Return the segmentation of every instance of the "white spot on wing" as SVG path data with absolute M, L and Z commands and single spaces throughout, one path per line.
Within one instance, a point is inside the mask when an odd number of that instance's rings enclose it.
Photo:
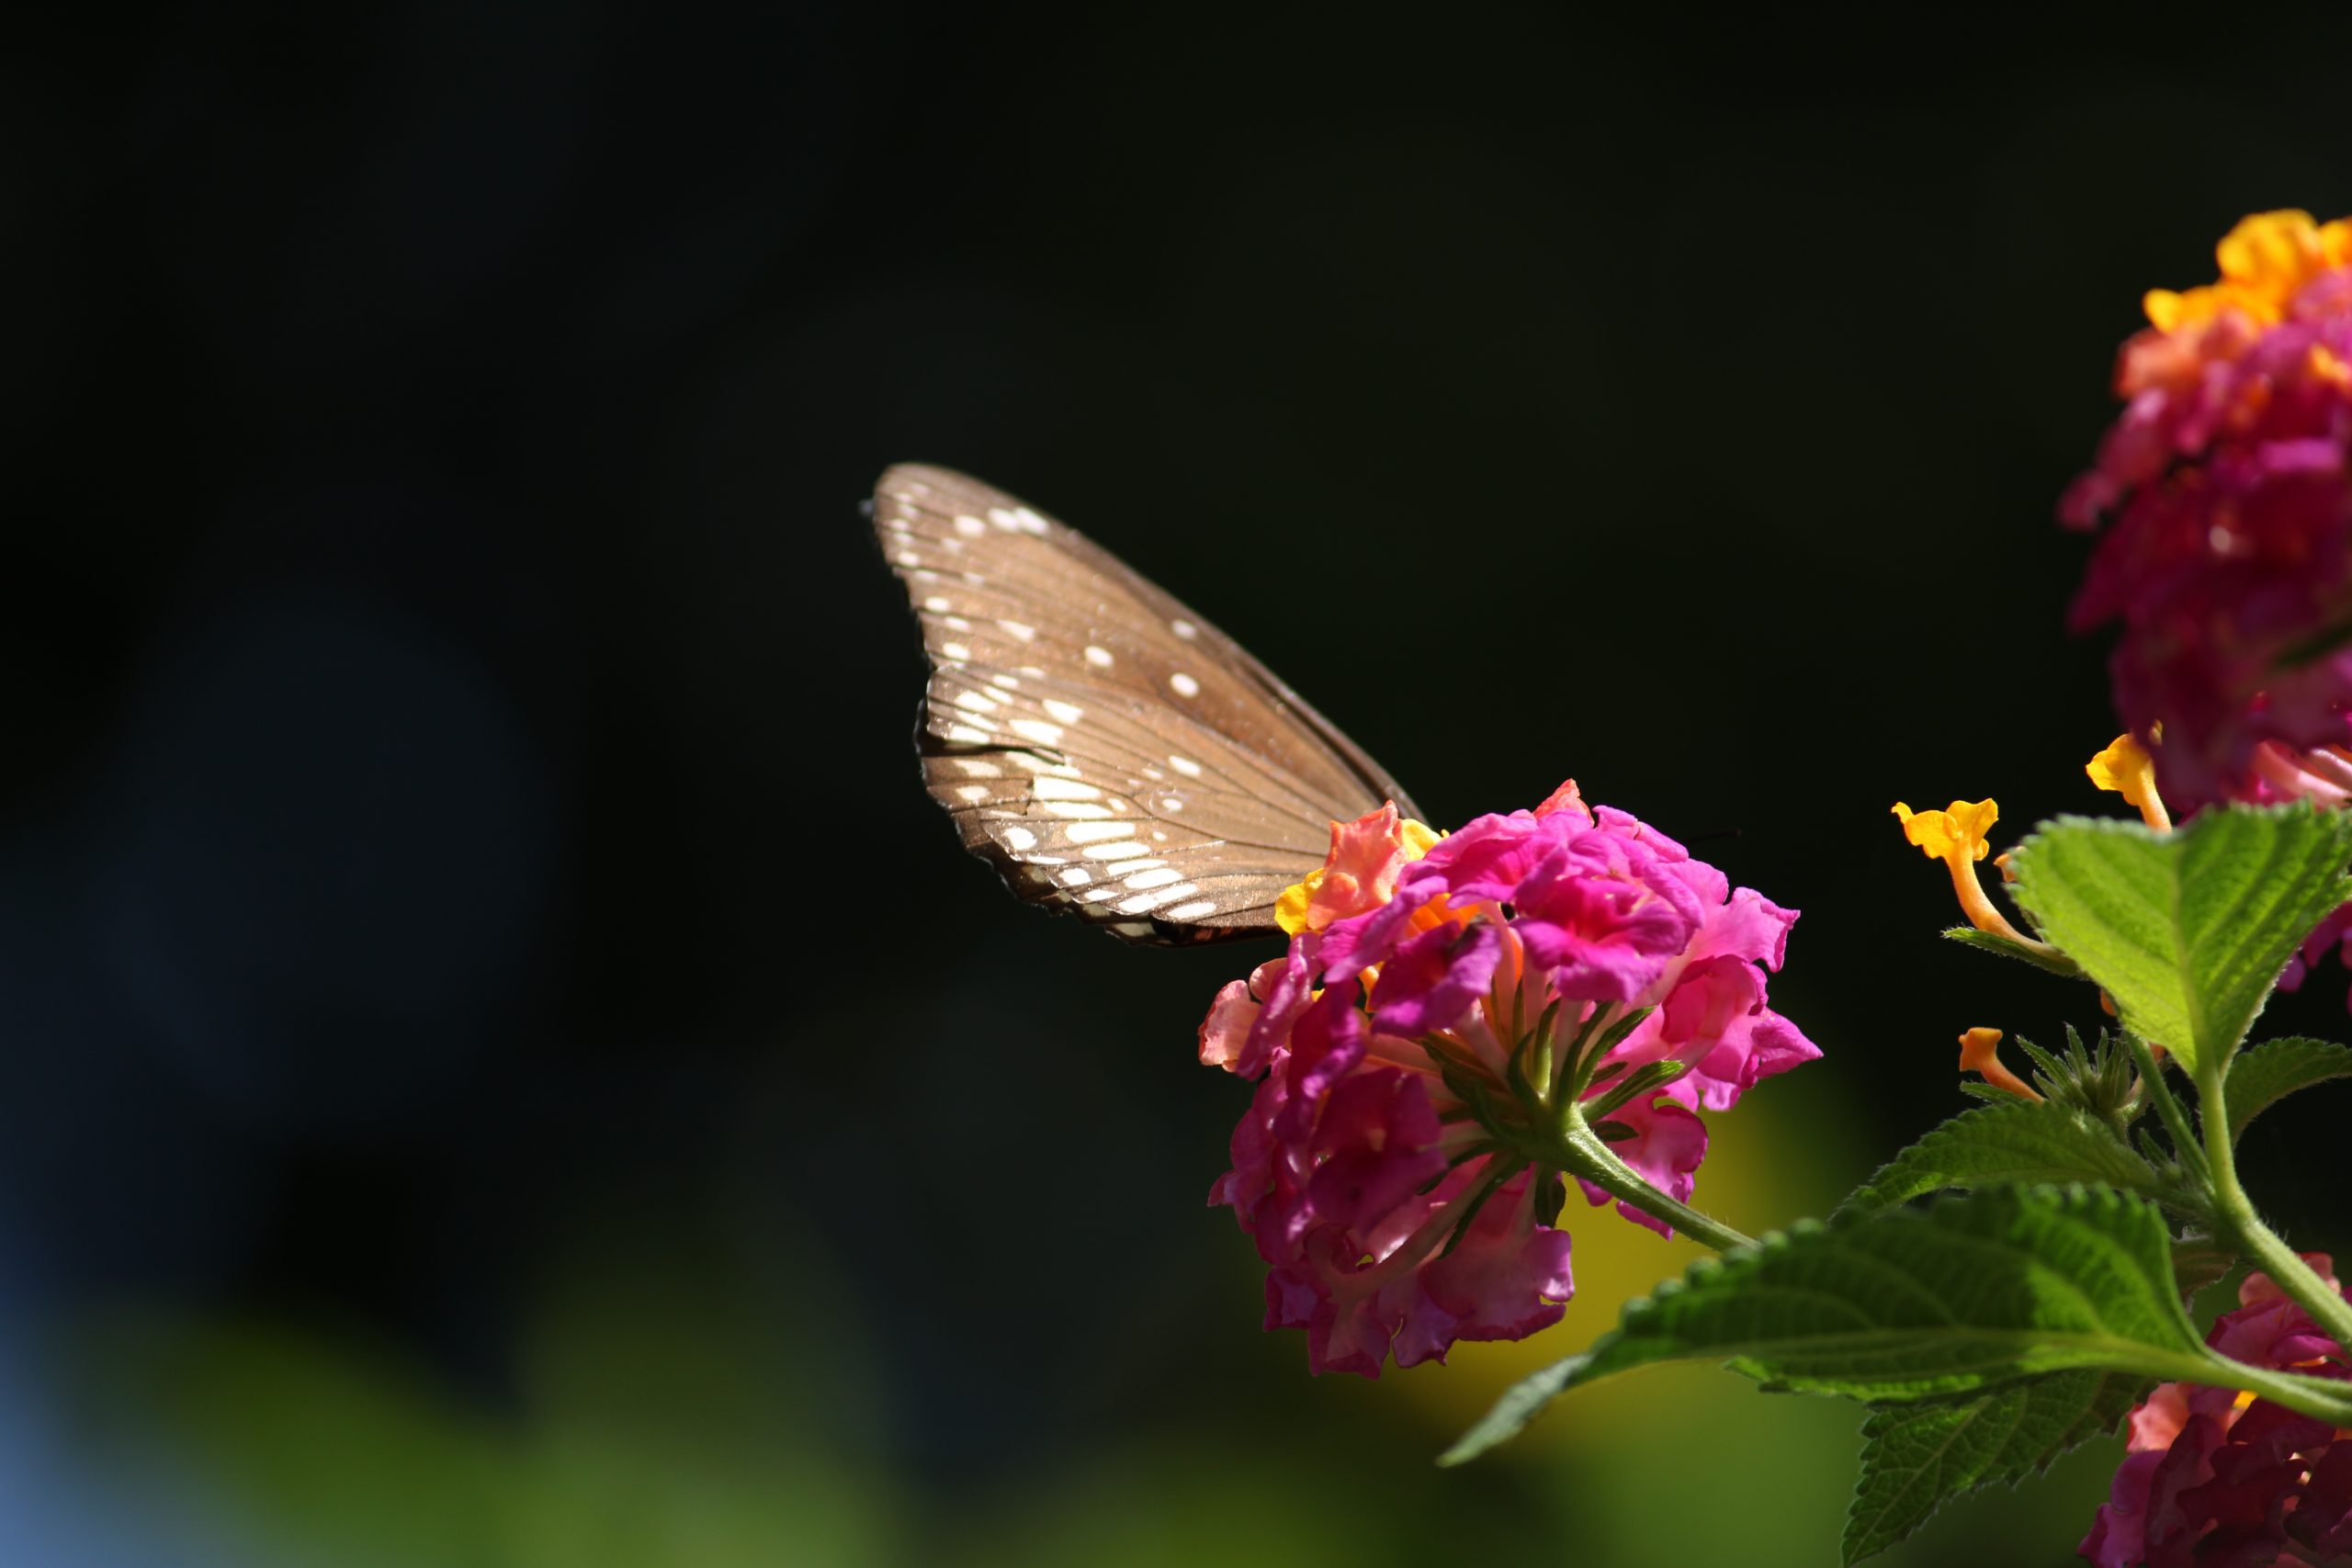
M 1045 800 L 1040 803 L 1043 810 L 1050 815 L 1067 819 L 1098 819 L 1111 817 L 1114 814 L 1109 807 L 1080 801 Z M 1114 824 L 1121 831 L 1128 830 L 1122 825 Z
M 1107 650 L 1100 646 L 1089 645 L 1084 650 L 1084 658 L 1089 664 L 1098 668 L 1110 668 L 1114 662 L 1114 656 Z
M 1051 747 L 1057 745 L 1063 734 L 1061 727 L 1034 719 L 1023 718 L 1012 721 L 1011 728 L 1017 735 L 1041 745 Z
M 1003 840 L 1016 851 L 1025 851 L 1034 847 L 1037 841 L 1035 834 L 1028 829 L 1012 825 L 1003 829 Z
M 1200 690 L 1199 682 L 1188 673 L 1179 671 L 1170 675 L 1169 684 L 1179 695 L 1188 698 L 1196 696 Z
M 1001 619 L 996 623 L 1007 635 L 1021 642 L 1028 642 L 1035 636 L 1035 628 L 1032 626 L 1012 619 Z
M 1201 763 L 1181 756 L 1171 755 L 1169 759 L 1170 765 L 1179 773 L 1187 777 L 1196 778 L 1201 776 L 1203 770 Z
M 934 595 L 926 598 L 923 603 L 923 607 L 928 613 L 944 615 L 951 607 L 949 600 L 943 596 Z
M 968 802 L 978 802 L 989 798 L 991 792 L 986 784 L 968 784 L 958 787 L 956 791 L 959 797 Z
M 1163 890 L 1141 895 L 1125 900 L 1115 906 L 1121 913 L 1140 914 L 1172 899 L 1183 897 L 1197 891 L 1197 886 L 1189 883 Z
M 968 632 L 972 629 L 971 623 L 964 617 L 953 615 L 946 615 L 941 624 L 947 629 L 960 634 Z
M 896 558 L 899 565 L 910 569 L 922 567 L 922 558 L 913 552 L 902 550 L 897 553 Z
M 1124 838 L 1132 830 L 1127 824 L 1114 822 L 1089 822 L 1073 826 L 1065 831 L 1065 837 L 1073 843 L 1087 843 L 1103 840 Z M 1144 853 L 1140 847 L 1136 847 L 1136 853 Z
M 1074 764 L 1051 762 L 1026 753 L 1015 751 L 1008 754 L 1010 761 L 1034 774 L 1075 778 L 1079 776 L 1079 770 Z
M 1048 777 L 1042 777 L 1033 782 L 1031 788 L 1034 797 L 1043 800 L 1089 801 L 1100 799 L 1102 792 L 1094 786 L 1074 780 Z
M 1148 846 L 1131 840 L 1122 842 L 1092 845 L 1084 851 L 1086 858 L 1105 861 L 1132 860 L 1148 854 Z M 1123 832 L 1127 830 L 1125 824 L 1090 824 L 1099 828 L 1114 828 Z
M 1001 770 L 994 763 L 975 759 L 953 759 L 956 765 L 967 777 L 982 778 L 996 778 L 1001 776 Z
M 1010 691 L 1018 691 L 1020 683 L 1018 679 L 1008 674 L 998 673 L 990 677 L 990 683 L 1002 689 Z
M 989 732 L 968 724 L 958 724 L 948 727 L 944 738 L 950 741 L 965 743 L 986 744 L 992 739 Z
M 1076 724 L 1082 716 L 1083 710 L 1075 705 L 1055 699 L 1047 699 L 1042 705 L 1045 710 L 1052 718 L 1065 725 Z
M 943 658 L 958 663 L 967 660 L 971 658 L 971 651 L 967 645 L 958 642 L 945 642 L 941 645 L 940 652 Z
M 1091 881 L 1091 873 L 1084 867 L 1072 867 L 1060 874 L 1061 880 L 1067 885 L 1072 886 L 1083 886 Z
M 1194 624 L 1181 618 L 1170 620 L 1170 629 L 1178 638 L 1189 640 L 1196 637 L 1198 628 Z
M 977 537 L 985 534 L 987 530 L 986 525 L 977 518 L 965 515 L 960 515 L 954 520 L 954 525 L 959 533 L 968 537 Z
M 1125 886 L 1132 891 L 1142 891 L 1164 886 L 1182 880 L 1183 874 L 1177 869 L 1161 866 L 1146 870 L 1125 877 Z
M 1172 920 L 1189 920 L 1214 913 L 1217 907 L 1214 899 L 1203 899 L 1169 908 L 1163 912 L 1161 919 Z
M 1000 704 L 977 689 L 967 689 L 957 694 L 954 703 L 956 706 L 972 712 L 986 713 L 992 712 Z

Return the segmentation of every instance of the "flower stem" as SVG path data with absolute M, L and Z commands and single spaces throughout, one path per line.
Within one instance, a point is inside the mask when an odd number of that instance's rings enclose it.
M 2193 1374 L 2187 1380 L 2248 1391 L 2296 1412 L 2344 1427 L 2352 1422 L 2352 1396 L 2347 1396 L 2341 1382 L 2273 1371 L 2215 1356 L 2215 1366 L 2201 1374 Z
M 2210 1187 L 2210 1169 L 2186 1112 L 2172 1090 L 2149 1044 L 2137 1034 L 2126 1030 L 2122 1037 L 2137 1066 L 2143 1095 L 2154 1104 L 2174 1145 L 2176 1154 L 2193 1177 Z
M 2352 1303 L 2324 1280 L 2279 1236 L 2262 1222 L 2235 1174 L 2222 1066 L 2200 1065 L 2196 1075 L 2199 1089 L 2199 1119 L 2202 1123 L 2215 1222 L 2223 1234 L 2310 1315 L 2314 1325 L 2340 1345 L 2352 1349 Z
M 1578 1178 L 1719 1251 L 1754 1244 L 1752 1239 L 1738 1231 L 1681 1203 L 1657 1189 L 1623 1162 L 1587 1123 L 1578 1106 L 1571 1104 L 1545 1160 L 1572 1177 Z

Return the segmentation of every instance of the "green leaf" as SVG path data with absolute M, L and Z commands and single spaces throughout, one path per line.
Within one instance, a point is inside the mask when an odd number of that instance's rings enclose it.
M 2240 1254 L 2233 1247 L 2222 1244 L 2198 1230 L 2174 1237 L 2172 1252 L 2176 1283 L 2184 1298 L 2192 1297 L 2224 1278 L 2239 1259 Z
M 2327 1080 L 2352 1076 L 2352 1047 L 2301 1036 L 2267 1043 L 2245 1051 L 2232 1061 L 2225 1086 L 2230 1137 L 2234 1145 L 2249 1122 L 2264 1110 L 2299 1089 Z
M 2074 961 L 2064 954 L 2049 954 L 1994 933 L 1980 931 L 1971 926 L 1954 926 L 1941 932 L 1946 939 L 2028 964 L 2060 976 L 2080 978 L 2083 972 Z
M 1921 1207 L 1849 1212 L 1826 1225 L 1815 1221 L 1692 1266 L 1686 1277 L 1625 1306 L 1618 1327 L 1588 1351 L 1521 1381 L 1442 1461 L 1457 1464 L 1513 1436 L 1561 1392 L 1642 1366 L 1672 1359 L 1714 1359 L 1772 1387 L 1889 1402 L 1974 1394 L 2029 1376 L 2075 1369 L 2116 1371 L 2145 1379 L 2227 1381 L 2227 1366 L 2207 1353 L 2180 1305 L 2163 1216 L 2152 1203 L 2107 1189 L 2001 1186 Z
M 1694 1265 L 1684 1280 L 1627 1306 L 1618 1329 L 1595 1347 L 1577 1382 L 1665 1359 L 1724 1357 L 1733 1369 L 1780 1386 L 1881 1401 L 1965 1393 L 2039 1372 L 2085 1366 L 2178 1377 L 2202 1366 L 2204 1351 L 2175 1290 L 2165 1219 L 2153 1204 L 2109 1190 L 1996 1187 L 1920 1209 L 1885 1208 L 1842 1224 L 1806 1223 L 1787 1235 Z
M 2144 1160 L 2093 1118 L 2055 1105 L 2009 1100 L 1960 1113 L 1905 1148 L 1844 1202 L 1847 1212 L 1884 1208 L 1948 1188 L 1970 1189 L 2007 1182 L 2079 1181 L 2152 1190 L 2156 1178 Z
M 1947 1501 L 1995 1484 L 2012 1485 L 2045 1471 L 2055 1459 L 2088 1439 L 2112 1432 L 2145 1386 L 2145 1380 L 2115 1371 L 2072 1371 L 2015 1383 L 1966 1402 L 1918 1404 L 1876 1409 L 1864 1424 L 1861 1472 L 1847 1519 L 1842 1561 L 1849 1566 L 1908 1537 Z
M 1438 1464 L 1448 1467 L 1461 1464 L 1516 1436 L 1560 1393 L 1576 1381 L 1590 1355 L 1582 1352 L 1539 1371 L 1509 1388 L 1487 1415 L 1439 1457 Z
M 2159 835 L 2140 823 L 2061 817 L 2024 840 L 2012 853 L 2013 894 L 2041 931 L 2109 994 L 2126 1028 L 2169 1048 L 2188 1068 L 2222 1060 L 2244 1037 L 2295 946 L 2324 915 L 2352 896 L 2352 815 L 2300 803 L 2282 807 L 2222 807 L 2206 810 L 2175 831 Z
M 2151 1202 L 2109 1189 L 2003 1186 L 1945 1200 L 1928 1209 L 1897 1207 L 1805 1224 L 1694 1265 L 1684 1277 L 1625 1305 L 1618 1327 L 1587 1352 L 1521 1383 L 1446 1457 L 1456 1464 L 1519 1430 L 1558 1393 L 1665 1360 L 1715 1359 L 1778 1392 L 1819 1392 L 1883 1404 L 1975 1395 L 2025 1379 L 2078 1368 L 2252 1391 L 2296 1412 L 2352 1427 L 2352 1396 L 2338 1381 L 2243 1364 L 2205 1348 L 2182 1308 L 2161 1212 Z

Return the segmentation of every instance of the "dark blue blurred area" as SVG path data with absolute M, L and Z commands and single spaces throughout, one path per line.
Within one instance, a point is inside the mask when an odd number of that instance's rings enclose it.
M 892 3 L 694 10 L 595 4 L 62 10 L 22 18 L 0 69 L 0 457 L 13 483 L 0 604 L 0 1563 L 736 1562 L 1188 1562 L 1221 1506 L 1285 1562 L 1554 1562 L 1606 1489 L 1555 1455 L 1440 1476 L 1426 1461 L 1471 1399 L 1306 1382 L 1301 1345 L 1263 1337 L 1248 1244 L 1202 1204 L 1242 1097 L 1190 1059 L 1198 1011 L 1252 953 L 1134 952 L 1021 909 L 956 849 L 912 764 L 919 647 L 855 504 L 891 460 L 967 467 L 1086 529 L 1237 633 L 1399 773 L 1443 823 L 1535 801 L 1570 773 L 1804 914 L 1774 1000 L 1829 1053 L 1759 1111 L 1788 1203 L 1821 1204 L 1955 1105 L 1951 1036 L 1984 1022 L 2053 1040 L 2084 998 L 1937 942 L 1948 892 L 1886 822 L 1888 801 L 1996 795 L 2006 827 L 2098 806 L 2079 764 L 2112 734 L 2099 657 L 2060 625 L 2085 548 L 2048 519 L 2110 412 L 2107 371 L 2143 288 L 2210 276 L 2211 242 L 2246 210 L 2352 211 L 2335 78 L 2341 14 L 2267 23 L 2260 48 L 2142 21 L 1951 19 L 1935 40 L 1485 6 L 1402 16 L 1099 12 L 1057 22 Z M 2352 1245 L 2340 1213 L 2293 1188 L 2294 1108 L 2247 1160 L 2300 1241 Z M 1833 1539 L 1842 1476 L 1789 1519 L 1792 1562 Z M 616 1496 L 670 1499 L 641 1536 L 583 1527 Z M 2333 978 L 2284 1006 L 2302 1028 L 2345 1033 Z M 416 1481 L 385 1517 L 332 1460 Z M 1904 1562 L 1984 1562 L 1984 1533 L 1926 1540 Z M 1308 1529 L 1284 1475 L 1359 1531 Z M 2070 1537 L 2042 1531 L 2003 1561 L 2063 1562 Z M 1706 1561 L 1668 1539 L 1608 1562 Z M 1742 1397 L 1760 1445 L 1784 1411 Z

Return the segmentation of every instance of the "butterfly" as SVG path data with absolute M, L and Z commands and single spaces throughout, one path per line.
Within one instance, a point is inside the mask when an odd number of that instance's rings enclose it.
M 1230 637 L 1077 531 L 978 479 L 942 468 L 901 463 L 880 477 L 869 510 L 879 545 L 916 610 L 931 670 L 917 737 L 926 784 L 974 852 L 989 861 L 1019 897 L 1081 918 L 1129 942 L 1180 944 L 1273 934 L 1279 893 L 1324 864 L 1332 827 L 1393 802 L 1408 818 L 1419 811 L 1377 763 Z

